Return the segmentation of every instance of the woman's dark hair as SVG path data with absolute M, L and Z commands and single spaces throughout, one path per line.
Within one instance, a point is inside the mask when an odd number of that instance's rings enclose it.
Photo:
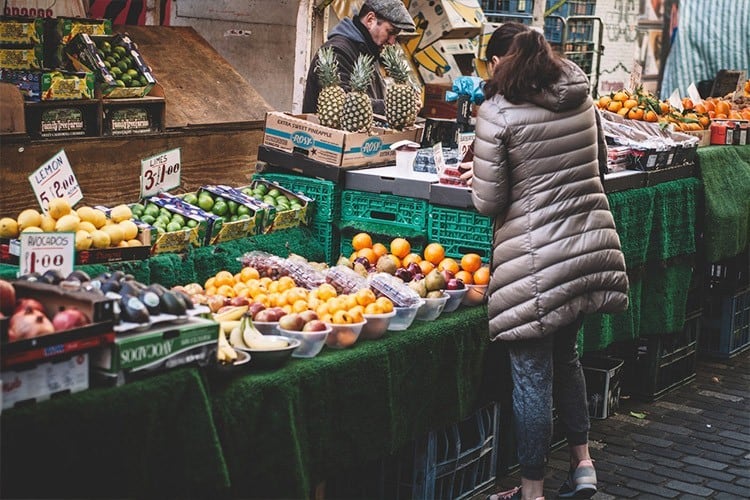
M 492 77 L 485 87 L 485 98 L 489 99 L 496 94 L 501 94 L 510 102 L 516 104 L 527 100 L 530 96 L 549 88 L 560 79 L 562 71 L 562 63 L 559 56 L 554 52 L 541 33 L 535 30 L 527 29 L 516 34 L 513 38 L 507 53 L 503 55 L 495 66 Z
M 530 30 L 526 25 L 516 22 L 506 22 L 497 28 L 492 34 L 486 48 L 486 60 L 491 61 L 494 56 L 499 58 L 505 56 L 508 52 L 514 38 L 516 34 Z

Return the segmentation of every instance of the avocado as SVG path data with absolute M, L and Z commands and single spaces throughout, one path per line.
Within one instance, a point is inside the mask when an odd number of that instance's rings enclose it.
M 147 290 L 154 292 L 157 296 L 161 297 L 164 293 L 168 291 L 165 287 L 158 283 L 153 283 L 147 287 Z
M 148 310 L 149 314 L 153 315 L 157 315 L 161 313 L 160 304 L 160 299 L 158 295 L 151 291 L 147 290 L 142 290 L 138 296 L 139 300 L 145 305 Z
M 164 313 L 182 316 L 186 314 L 185 304 L 176 295 L 176 294 L 170 291 L 166 291 L 161 295 L 160 299 L 161 311 Z
M 175 294 L 184 304 L 186 311 L 194 308 L 193 302 L 190 296 L 186 293 L 180 290 L 172 290 L 171 292 Z
M 88 273 L 80 270 L 73 270 L 68 276 L 65 280 L 77 280 L 81 283 L 85 283 L 91 281 L 91 278 Z
M 135 323 L 148 323 L 150 320 L 150 316 L 147 308 L 138 298 L 125 296 L 120 300 L 121 318 L 125 321 Z
M 40 281 L 45 282 L 49 284 L 56 285 L 65 279 L 65 277 L 59 270 L 55 269 L 50 269 L 41 276 Z
M 102 282 L 100 287 L 101 291 L 105 293 L 112 292 L 119 293 L 121 288 L 120 282 L 114 279 L 109 279 Z

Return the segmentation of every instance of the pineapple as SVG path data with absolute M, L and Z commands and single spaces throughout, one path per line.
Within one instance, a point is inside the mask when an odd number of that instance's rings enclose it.
M 355 62 L 350 78 L 351 91 L 347 93 L 342 112 L 341 119 L 341 129 L 353 132 L 368 132 L 372 126 L 373 122 L 373 111 L 370 99 L 366 92 L 372 80 L 374 65 L 374 60 L 371 55 L 360 54 Z
M 331 47 L 324 47 L 319 50 L 317 63 L 315 69 L 322 89 L 318 95 L 317 106 L 317 112 L 320 123 L 324 126 L 338 129 L 340 126 L 340 118 L 346 94 L 346 93 L 340 85 L 338 62 Z
M 395 81 L 386 89 L 385 110 L 387 120 L 391 127 L 398 130 L 413 126 L 419 105 L 415 91 L 408 81 L 409 77 L 408 73 L 409 69 L 400 50 L 394 45 L 384 47 L 382 57 L 383 63 L 389 76 Z

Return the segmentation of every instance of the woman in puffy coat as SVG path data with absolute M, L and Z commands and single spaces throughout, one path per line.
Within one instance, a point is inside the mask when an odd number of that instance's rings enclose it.
M 585 74 L 574 64 L 557 56 L 539 32 L 509 24 L 499 27 L 489 43 L 487 53 L 493 75 L 484 88 L 486 101 L 481 105 L 477 119 L 472 186 L 473 203 L 479 212 L 494 218 L 492 264 L 488 295 L 489 332 L 493 340 L 508 341 L 513 382 L 513 401 L 522 487 L 492 497 L 536 499 L 543 496 L 544 467 L 552 433 L 553 379 L 556 406 L 570 446 L 571 473 L 559 492 L 561 498 L 590 498 L 596 491 L 596 476 L 588 448 L 589 423 L 585 384 L 576 349 L 577 334 L 586 313 L 618 313 L 628 309 L 628 281 L 620 242 L 599 175 L 599 162 L 607 162 L 603 144 Z

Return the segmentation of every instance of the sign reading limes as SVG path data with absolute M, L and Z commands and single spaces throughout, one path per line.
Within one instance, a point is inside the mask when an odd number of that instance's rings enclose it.
M 40 274 L 52 269 L 60 271 L 65 276 L 69 275 L 73 270 L 75 258 L 75 234 L 66 232 L 28 232 L 20 234 L 20 249 L 19 276 L 36 272 Z
M 162 191 L 167 191 L 180 185 L 181 161 L 181 152 L 180 147 L 172 150 L 161 153 L 141 161 L 142 170 L 141 179 L 141 197 L 143 198 L 154 195 Z
M 72 207 L 83 198 L 82 193 L 64 150 L 60 150 L 56 155 L 46 162 L 30 175 L 29 179 L 39 204 L 44 212 L 47 213 L 49 203 L 52 199 L 59 198 L 66 198 Z

